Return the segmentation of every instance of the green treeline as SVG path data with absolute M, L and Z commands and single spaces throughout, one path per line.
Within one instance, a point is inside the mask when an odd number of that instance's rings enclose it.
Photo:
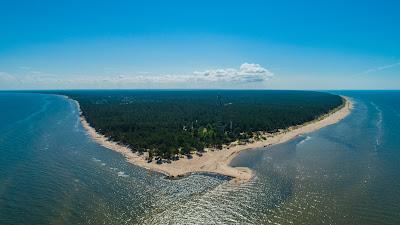
M 64 94 L 79 102 L 83 113 L 89 123 L 98 131 L 113 140 L 129 146 L 134 151 L 149 151 L 151 155 L 155 155 L 167 158 L 179 153 L 186 154 L 192 151 L 201 151 L 206 147 L 221 148 L 223 144 L 227 144 L 237 140 L 244 142 L 257 135 L 258 131 L 276 132 L 278 130 L 310 121 L 343 104 L 343 99 L 339 96 L 326 93 L 307 91 L 219 91 L 213 90 L 191 91 L 181 91 L 165 90 L 155 91 L 121 90 L 103 91 L 65 91 L 57 94 Z

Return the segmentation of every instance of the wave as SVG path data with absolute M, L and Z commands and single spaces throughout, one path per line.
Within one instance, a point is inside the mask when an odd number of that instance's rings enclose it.
M 116 174 L 120 177 L 128 177 L 130 176 L 124 173 L 126 172 L 120 171 Z
M 97 162 L 101 162 L 101 160 L 94 157 L 93 156 L 92 161 Z
M 383 134 L 383 126 L 382 128 L 383 120 L 383 115 L 382 111 L 379 106 L 378 106 L 373 102 L 371 102 L 371 104 L 375 109 L 377 112 L 377 117 L 376 124 L 377 132 L 375 140 L 376 146 L 377 146 L 381 145 L 381 141 Z
M 71 114 L 76 117 L 74 125 L 75 131 L 78 132 L 80 131 L 80 123 L 81 125 L 80 117 L 78 113 L 78 111 L 77 106 L 75 102 L 71 100 L 67 101 L 69 102 L 71 109 L 72 107 Z
M 297 144 L 297 145 L 301 145 L 308 141 L 312 139 L 312 137 L 310 136 L 308 136 L 306 137 Z

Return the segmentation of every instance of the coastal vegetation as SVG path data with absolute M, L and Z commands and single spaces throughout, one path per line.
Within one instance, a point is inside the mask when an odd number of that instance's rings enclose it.
M 204 90 L 200 91 L 166 90 L 151 91 L 143 90 L 123 90 L 93 91 L 68 91 L 58 92 L 79 102 L 84 117 L 98 132 L 108 137 L 112 140 L 127 146 L 134 151 L 141 152 L 148 152 L 150 158 L 156 156 L 167 159 L 175 159 L 177 155 L 188 155 L 196 150 L 199 154 L 206 148 L 220 149 L 225 145 L 236 141 L 244 143 L 254 139 L 266 138 L 262 135 L 266 132 L 273 133 L 286 128 L 313 120 L 343 104 L 343 99 L 339 96 L 327 93 L 308 91 L 262 91 Z

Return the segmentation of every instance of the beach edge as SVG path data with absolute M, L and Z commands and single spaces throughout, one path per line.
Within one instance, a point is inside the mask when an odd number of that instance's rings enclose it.
M 194 173 L 210 173 L 224 175 L 232 178 L 230 182 L 241 183 L 249 181 L 254 175 L 253 171 L 249 168 L 245 167 L 233 167 L 229 165 L 235 157 L 241 152 L 245 150 L 261 148 L 283 143 L 291 140 L 301 135 L 315 131 L 338 122 L 348 116 L 353 108 L 353 102 L 347 96 L 341 96 L 345 102 L 340 106 L 312 121 L 299 125 L 290 127 L 284 130 L 271 134 L 265 134 L 266 140 L 256 141 L 241 145 L 232 143 L 221 150 L 208 149 L 206 153 L 201 156 L 194 154 L 192 159 L 184 158 L 171 163 L 157 164 L 154 162 L 148 163 L 144 156 L 135 153 L 128 147 L 112 141 L 107 137 L 99 133 L 91 126 L 83 115 L 79 102 L 64 95 L 64 97 L 74 102 L 79 112 L 79 119 L 88 136 L 97 143 L 104 147 L 119 153 L 123 155 L 128 162 L 140 167 L 163 174 L 173 179 L 187 176 Z

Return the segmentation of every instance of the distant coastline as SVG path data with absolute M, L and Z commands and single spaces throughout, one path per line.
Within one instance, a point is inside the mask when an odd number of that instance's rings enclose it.
M 349 98 L 342 96 L 344 103 L 340 106 L 315 120 L 299 125 L 290 127 L 284 130 L 271 134 L 267 133 L 263 135 L 267 140 L 254 141 L 244 144 L 232 143 L 228 146 L 224 146 L 222 150 L 210 149 L 206 149 L 206 153 L 201 156 L 194 154 L 192 159 L 183 158 L 177 161 L 171 163 L 157 164 L 155 161 L 148 163 L 145 156 L 134 152 L 129 148 L 118 143 L 109 140 L 109 138 L 97 132 L 87 121 L 83 115 L 78 101 L 72 99 L 70 100 L 75 102 L 78 109 L 82 125 L 90 137 L 95 141 L 104 147 L 117 152 L 123 155 L 127 161 L 135 165 L 154 171 L 161 173 L 171 178 L 177 178 L 186 176 L 192 173 L 200 173 L 202 172 L 220 174 L 234 178 L 230 181 L 237 183 L 245 182 L 249 180 L 253 177 L 253 173 L 251 169 L 244 167 L 231 167 L 230 163 L 241 151 L 251 149 L 264 147 L 282 143 L 290 140 L 303 134 L 312 132 L 324 127 L 338 122 L 350 114 L 353 107 L 353 103 Z M 63 96 L 69 99 L 69 96 Z

